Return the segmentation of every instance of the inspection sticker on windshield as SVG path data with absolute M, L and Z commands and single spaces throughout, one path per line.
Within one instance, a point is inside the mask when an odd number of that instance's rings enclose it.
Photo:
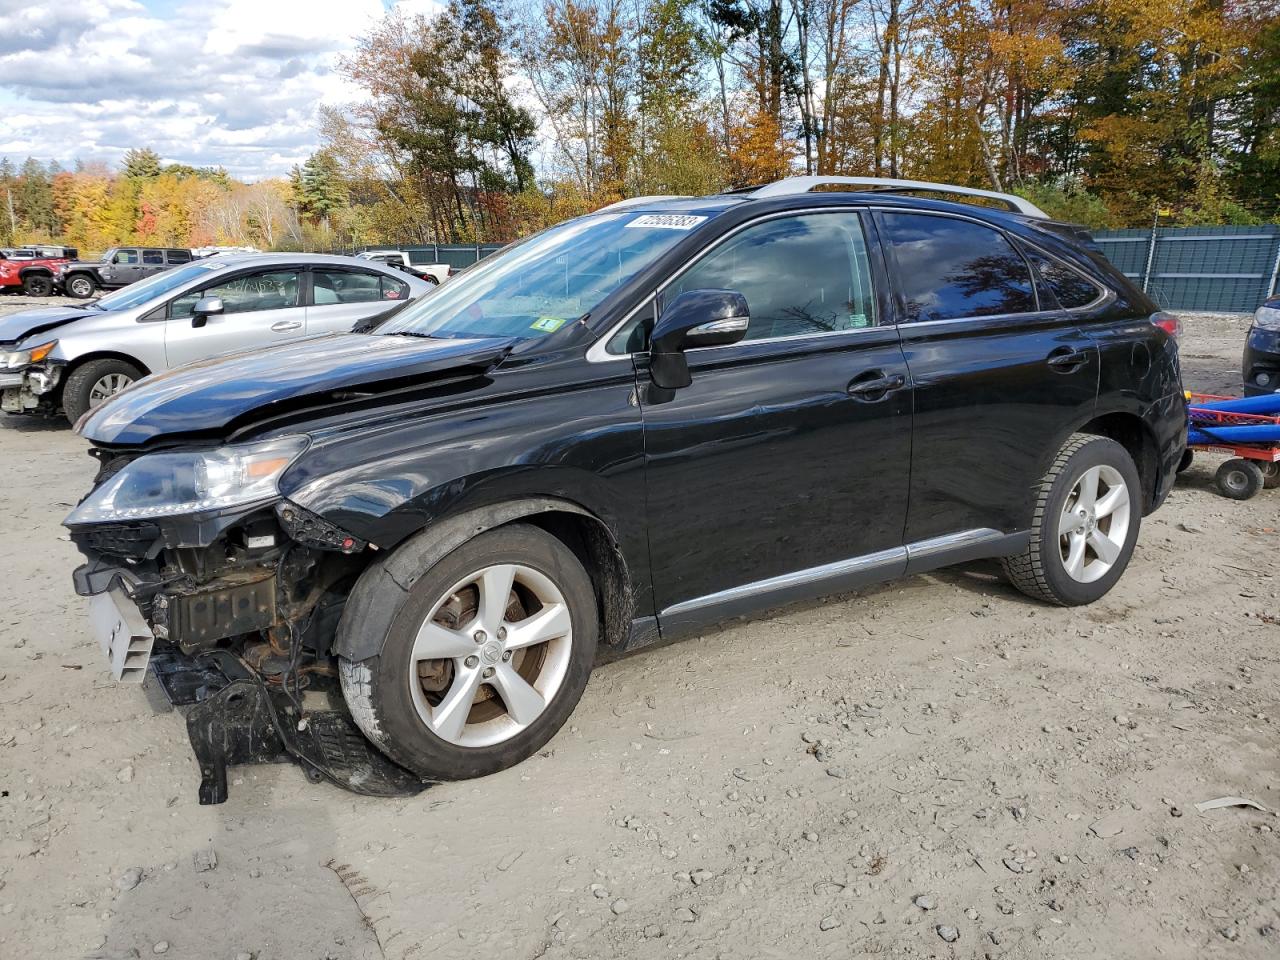
M 664 214 L 651 214 L 641 216 L 626 224 L 626 228 L 651 228 L 687 231 L 707 220 L 707 216 Z
M 551 317 L 540 317 L 531 324 L 531 328 L 537 330 L 545 332 L 553 332 L 559 329 L 567 321 L 563 318 Z

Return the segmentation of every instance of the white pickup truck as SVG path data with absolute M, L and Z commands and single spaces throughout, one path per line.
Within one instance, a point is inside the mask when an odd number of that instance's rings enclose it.
M 400 250 L 383 249 L 363 251 L 355 256 L 359 259 L 373 260 L 393 266 L 434 285 L 442 283 L 452 275 L 453 271 L 452 267 L 444 263 L 422 264 L 411 263 L 408 254 Z

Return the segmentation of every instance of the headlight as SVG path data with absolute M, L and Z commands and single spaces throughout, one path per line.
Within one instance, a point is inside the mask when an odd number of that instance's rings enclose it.
M 1254 318 L 1254 325 L 1260 328 L 1270 330 L 1280 330 L 1280 308 L 1276 307 L 1261 306 L 1256 312 Z
M 5 370 L 17 370 L 44 360 L 56 345 L 58 340 L 54 340 L 30 349 L 7 352 L 0 355 L 0 360 Z
M 269 502 L 279 496 L 277 480 L 308 445 L 304 437 L 289 437 L 276 440 L 200 451 L 146 454 L 131 462 L 91 494 L 62 521 L 69 526 L 83 524 L 199 513 L 229 507 Z

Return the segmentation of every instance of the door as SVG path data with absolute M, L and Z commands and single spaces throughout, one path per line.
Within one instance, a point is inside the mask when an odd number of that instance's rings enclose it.
M 139 249 L 119 249 L 113 256 L 111 262 L 102 269 L 101 274 L 109 286 L 125 286 L 140 279 L 142 266 Z
M 862 220 L 856 212 L 844 210 L 787 215 L 757 222 L 723 240 L 660 291 L 660 299 L 698 288 L 731 289 L 744 294 L 752 317 L 744 342 L 687 352 L 693 384 L 671 392 L 653 389 L 647 380 L 644 354 L 638 355 L 639 397 L 645 430 L 647 510 L 655 596 L 664 634 L 697 626 L 735 612 L 855 585 L 850 574 L 900 566 L 911 439 L 911 396 L 895 327 L 884 322 Z
M 171 302 L 165 328 L 167 364 L 172 367 L 208 357 L 284 342 L 306 335 L 306 308 L 300 304 L 300 270 L 275 268 L 215 282 L 201 290 L 189 292 Z M 205 297 L 218 297 L 224 302 L 224 312 L 210 315 L 203 327 L 192 327 L 192 310 L 197 301 Z
M 402 281 L 377 273 L 345 269 L 312 269 L 312 302 L 307 308 L 307 329 L 310 334 L 341 332 L 350 332 L 357 322 L 383 311 L 408 297 L 408 285 Z
M 142 264 L 140 274 L 140 278 L 150 277 L 167 269 L 164 250 L 160 249 L 147 248 L 140 251 Z
M 1096 347 L 1047 291 L 1038 291 L 1031 268 L 1004 233 L 986 224 L 958 216 L 882 211 L 875 215 L 899 296 L 901 341 L 914 389 L 915 416 L 907 542 L 915 542 L 979 531 L 1009 534 L 1029 528 L 1035 487 L 1067 432 L 1090 418 L 1097 394 L 1098 362 Z

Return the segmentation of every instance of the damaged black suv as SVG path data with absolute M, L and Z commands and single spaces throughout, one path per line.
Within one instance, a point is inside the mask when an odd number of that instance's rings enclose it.
M 596 660 L 696 631 L 727 618 L 976 558 L 1000 558 L 1015 587 L 1051 604 L 1088 604 L 1112 588 L 1130 560 L 1142 516 L 1164 502 L 1185 444 L 1185 410 L 1171 319 L 1092 250 L 1078 228 L 1053 222 L 1021 198 L 930 184 L 850 178 L 794 178 L 751 191 L 705 198 L 638 198 L 560 225 L 511 246 L 365 333 L 332 335 L 205 362 L 146 378 L 94 410 L 79 425 L 101 467 L 93 489 L 64 521 L 88 560 L 74 576 L 117 677 L 141 679 L 149 664 L 171 700 L 185 705 L 208 801 L 225 797 L 224 765 L 288 751 L 312 774 L 372 793 L 491 773 L 524 759 L 547 742 L 575 708 Z M 986 206 L 920 197 L 977 194 Z

